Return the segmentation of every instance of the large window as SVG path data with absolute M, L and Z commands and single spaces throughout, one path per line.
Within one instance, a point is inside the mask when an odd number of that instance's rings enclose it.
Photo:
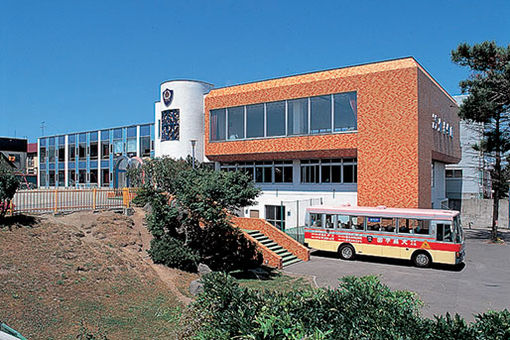
M 266 205 L 265 208 L 265 217 L 266 221 L 272 224 L 276 227 L 281 230 L 285 230 L 285 206 L 280 206 Z
M 345 159 L 333 159 L 311 160 L 301 160 L 301 183 L 357 183 L 357 159 L 347 158 Z
M 132 157 L 136 156 L 136 152 L 137 146 L 136 138 L 128 138 L 127 141 L 127 153 L 128 157 Z
M 357 92 L 347 92 L 345 93 L 330 94 L 318 96 L 255 104 L 250 105 L 210 110 L 210 141 L 234 140 L 248 138 L 255 138 L 279 136 L 289 136 L 353 131 L 357 129 Z
M 216 110 L 211 110 L 210 121 L 210 140 L 225 140 L 226 136 L 226 109 L 220 109 Z
M 179 109 L 173 109 L 171 110 L 162 111 L 161 128 L 161 140 L 166 141 L 179 140 L 180 136 L 180 114 Z
M 334 95 L 334 132 L 357 130 L 357 103 L 356 92 L 349 92 L 347 93 L 340 93 Z
M 308 134 L 308 101 L 307 97 L 302 99 L 288 100 L 288 135 L 293 135 Z
M 271 102 L 266 104 L 267 119 L 267 131 L 266 136 L 285 136 L 285 101 L 279 101 L 277 102 Z
M 140 137 L 140 153 L 141 157 L 149 157 L 150 155 L 151 147 L 151 143 L 150 136 L 143 136 L 145 137 Z
M 101 158 L 104 159 L 109 159 L 109 152 L 110 154 L 109 147 L 109 141 L 106 140 L 101 142 Z
M 227 113 L 228 111 L 228 140 L 245 139 L 244 130 L 244 106 L 228 108 Z
M 331 95 L 323 96 L 311 97 L 310 99 L 311 115 L 310 113 L 311 123 L 310 132 L 313 134 L 324 133 L 331 132 L 331 122 L 332 118 L 331 101 Z
M 250 105 L 246 106 L 247 113 L 246 134 L 246 138 L 260 137 L 264 137 L 264 104 L 257 104 L 255 105 Z
M 292 161 L 262 161 L 258 162 L 223 163 L 220 167 L 222 171 L 243 171 L 257 183 L 292 183 L 293 179 L 293 172 Z

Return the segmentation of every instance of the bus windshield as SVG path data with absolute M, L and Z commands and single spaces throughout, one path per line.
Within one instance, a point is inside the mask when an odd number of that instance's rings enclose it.
M 455 216 L 453 223 L 454 221 L 455 235 L 456 235 L 455 239 L 455 243 L 462 243 L 464 240 L 464 235 L 462 227 L 460 223 L 460 221 L 459 216 Z

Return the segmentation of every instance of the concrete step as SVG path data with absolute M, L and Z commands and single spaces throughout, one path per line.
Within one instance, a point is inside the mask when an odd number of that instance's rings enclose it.
M 297 263 L 302 261 L 300 259 L 296 257 L 297 258 L 287 261 L 283 262 L 283 267 L 285 267 L 292 264 Z

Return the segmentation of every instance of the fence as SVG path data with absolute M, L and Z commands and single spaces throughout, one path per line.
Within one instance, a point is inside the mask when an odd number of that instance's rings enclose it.
M 109 209 L 122 208 L 129 208 L 131 201 L 136 195 L 136 189 L 132 188 L 115 189 L 105 188 L 90 188 L 88 189 L 48 189 L 26 190 L 18 190 L 15 195 L 11 203 L 10 214 L 29 213 L 41 213 L 50 212 L 54 213 L 84 210 Z
M 282 201 L 281 206 L 285 209 L 282 209 L 285 214 L 285 227 L 284 231 L 290 236 L 300 243 L 304 243 L 304 234 L 305 216 L 306 208 L 310 206 L 321 205 L 323 204 L 323 198 L 310 198 L 312 199 L 307 199 L 288 201 Z

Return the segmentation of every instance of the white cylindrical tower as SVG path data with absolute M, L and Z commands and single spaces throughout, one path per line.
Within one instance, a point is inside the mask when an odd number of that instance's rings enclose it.
M 205 82 L 189 80 L 174 80 L 162 83 L 160 89 L 160 101 L 155 103 L 155 144 L 154 148 L 156 157 L 167 156 L 174 158 L 185 158 L 193 153 L 193 143 L 194 145 L 195 159 L 200 162 L 207 161 L 204 154 L 205 132 L 204 97 L 211 89 L 213 85 Z

